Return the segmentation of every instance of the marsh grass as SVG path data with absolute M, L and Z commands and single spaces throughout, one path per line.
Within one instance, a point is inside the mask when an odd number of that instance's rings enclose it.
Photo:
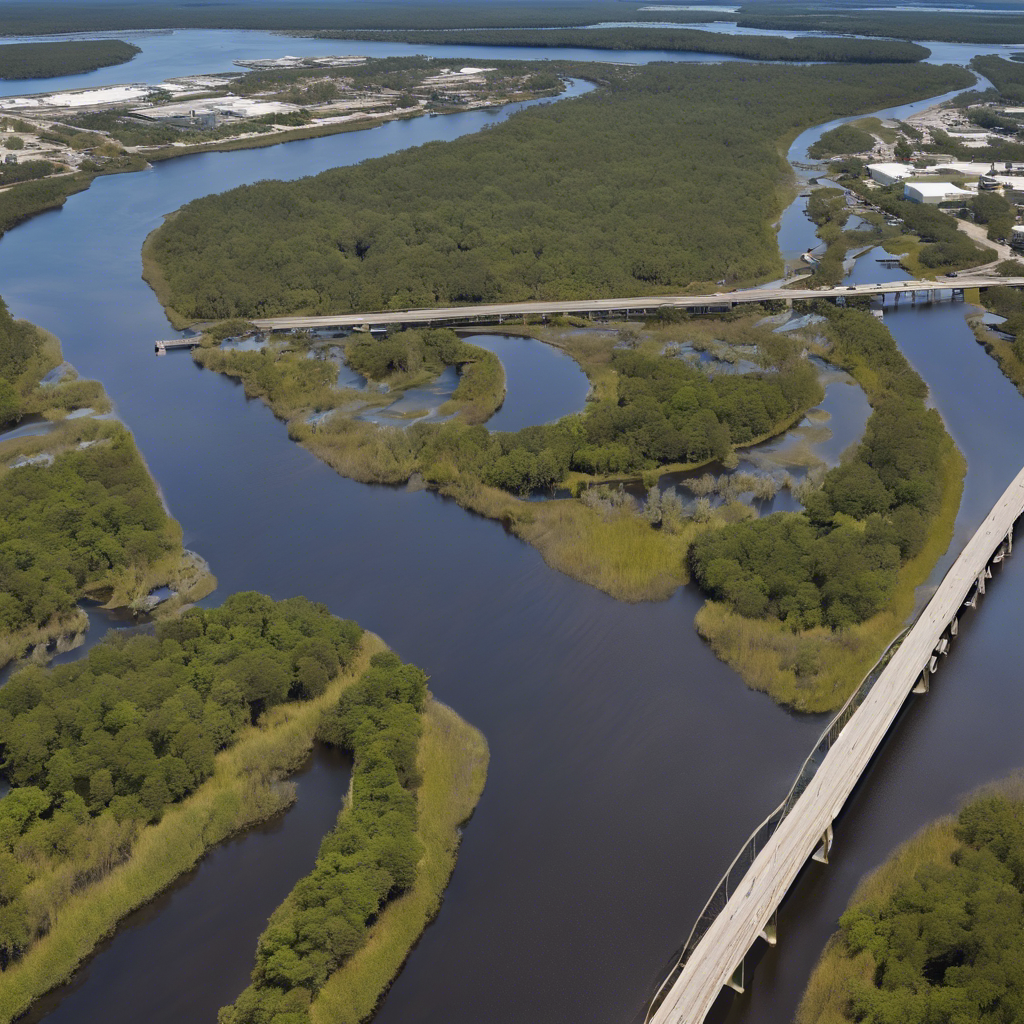
M 748 686 L 768 693 L 775 701 L 805 712 L 822 712 L 838 709 L 866 675 L 915 609 L 915 589 L 926 581 L 938 559 L 949 548 L 962 493 L 967 461 L 947 436 L 947 449 L 942 461 L 943 478 L 939 510 L 930 524 L 927 538 L 920 552 L 902 567 L 890 601 L 884 610 L 856 626 L 834 632 L 825 627 L 794 633 L 777 619 L 745 619 L 720 602 L 707 601 L 695 616 L 695 624 L 701 636 L 709 642 L 716 656 L 738 671 Z
M 360 649 L 347 670 L 332 681 L 322 696 L 306 702 L 279 705 L 264 715 L 256 726 L 245 729 L 231 747 L 216 755 L 214 775 L 189 797 L 167 809 L 160 823 L 142 828 L 127 860 L 95 883 L 71 895 L 51 929 L 15 964 L 3 972 L 0 988 L 0 1024 L 9 1024 L 39 996 L 69 979 L 77 967 L 128 913 L 149 901 L 195 864 L 212 847 L 229 836 L 283 810 L 294 800 L 294 786 L 283 780 L 308 756 L 320 717 L 365 670 L 372 655 L 386 647 L 377 636 L 364 632 Z
M 424 781 L 417 791 L 418 834 L 425 851 L 417 869 L 416 881 L 408 891 L 387 905 L 369 932 L 363 945 L 328 980 L 310 1007 L 312 1024 L 357 1024 L 369 1017 L 426 927 L 440 910 L 443 893 L 454 868 L 461 835 L 459 826 L 469 818 L 478 801 L 485 782 L 489 752 L 483 735 L 444 705 L 430 699 L 425 709 L 417 763 Z
M 1024 362 L 1015 354 L 1013 342 L 1001 337 L 989 330 L 980 317 L 969 316 L 967 319 L 976 339 L 996 361 L 1002 373 L 1015 385 L 1019 392 L 1024 393 Z

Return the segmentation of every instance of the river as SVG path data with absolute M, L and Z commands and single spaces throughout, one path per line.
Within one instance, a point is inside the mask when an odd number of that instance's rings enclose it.
M 821 727 L 821 717 L 796 716 L 750 690 L 700 642 L 690 623 L 701 599 L 691 587 L 658 604 L 625 605 L 548 568 L 534 549 L 430 492 L 363 486 L 344 479 L 288 439 L 283 424 L 226 378 L 201 371 L 183 353 L 155 359 L 151 342 L 170 331 L 160 307 L 140 276 L 142 241 L 164 213 L 197 196 L 268 177 L 292 178 L 436 139 L 451 139 L 507 116 L 507 109 L 393 122 L 370 131 L 165 162 L 145 172 L 100 179 L 58 211 L 36 217 L 0 239 L 0 289 L 14 312 L 55 332 L 81 375 L 100 378 L 138 442 L 192 548 L 208 556 L 221 584 L 211 603 L 238 589 L 258 589 L 279 598 L 301 593 L 379 633 L 403 656 L 427 670 L 434 693 L 486 733 L 493 755 L 487 787 L 465 837 L 445 903 L 389 992 L 376 1020 L 435 1024 L 625 1022 L 638 1017 L 723 869 L 753 826 L 780 800 Z M 808 973 L 857 879 L 924 822 L 955 805 L 958 794 L 1019 764 L 1020 695 L 1014 654 L 1000 642 L 1024 589 L 1024 570 L 1011 558 L 925 697 L 915 699 L 839 824 L 833 865 L 809 870 L 783 909 L 779 947 L 760 965 L 748 996 L 723 1006 L 735 1021 L 788 1022 Z M 1019 467 L 1024 404 L 963 325 L 962 304 L 886 316 L 900 342 L 933 388 L 933 395 L 971 464 L 958 543 Z M 129 1007 L 132 1019 L 213 1021 L 213 1006 L 241 988 L 240 975 L 214 992 L 195 972 L 195 938 L 185 939 L 171 899 L 146 911 L 150 948 L 176 998 L 137 971 L 136 928 L 123 929 L 43 1010 L 65 1022 L 114 1020 Z M 227 871 L 244 877 L 245 890 L 213 887 L 206 899 L 221 912 L 203 935 L 207 958 L 251 958 L 264 913 L 233 913 L 256 891 L 285 891 L 309 866 L 329 814 L 305 816 L 304 805 L 336 807 L 348 783 L 344 770 L 327 768 L 301 779 L 299 800 L 279 826 L 298 821 L 293 853 L 275 862 L 264 830 L 244 837 L 254 854 Z M 223 852 L 217 851 L 174 894 L 184 897 Z

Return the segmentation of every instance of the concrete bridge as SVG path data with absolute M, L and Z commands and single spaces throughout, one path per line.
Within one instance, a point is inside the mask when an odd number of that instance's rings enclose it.
M 820 289 L 767 287 L 705 295 L 666 295 L 623 298 L 538 301 L 308 316 L 285 316 L 253 319 L 255 326 L 264 331 L 285 331 L 322 328 L 363 329 L 393 325 L 453 325 L 477 322 L 495 322 L 527 316 L 550 316 L 562 314 L 593 316 L 652 314 L 665 309 L 676 309 L 696 313 L 714 313 L 727 312 L 740 305 L 780 300 L 790 307 L 794 301 L 862 297 L 890 299 L 894 302 L 932 302 L 945 293 L 962 298 L 965 289 L 976 288 L 984 290 L 995 285 L 1024 288 L 1024 277 L 1001 278 L 973 275 L 932 281 L 911 280 Z
M 656 995 L 647 1016 L 648 1024 L 700 1024 L 724 986 L 743 992 L 745 956 L 759 939 L 776 944 L 776 910 L 809 858 L 826 863 L 833 843 L 833 824 L 910 693 L 927 693 L 930 679 L 958 633 L 960 617 L 966 609 L 975 607 L 994 566 L 1011 553 L 1014 523 L 1024 512 L 1024 469 L 1009 486 L 945 576 L 931 600 L 880 671 L 872 672 L 826 729 L 785 801 L 759 826 L 723 878 L 690 935 L 677 962 Z

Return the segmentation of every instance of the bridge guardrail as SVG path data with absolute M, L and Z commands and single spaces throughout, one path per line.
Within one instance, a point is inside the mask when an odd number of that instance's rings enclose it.
M 686 963 L 695 947 L 724 908 L 760 851 L 792 809 L 797 800 L 813 779 L 822 761 L 854 713 L 870 692 L 882 671 L 912 627 L 908 625 L 888 646 L 858 686 L 826 727 L 803 764 L 785 798 L 762 822 L 750 836 L 729 866 L 704 907 L 676 958 L 676 962 L 651 1000 L 645 1018 L 647 1024 Z

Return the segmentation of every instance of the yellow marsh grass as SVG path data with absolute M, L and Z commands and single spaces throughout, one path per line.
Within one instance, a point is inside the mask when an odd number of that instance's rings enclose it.
M 418 834 L 425 848 L 413 888 L 387 906 L 368 934 L 366 943 L 327 981 L 310 1008 L 313 1024 L 357 1024 L 369 1017 L 428 923 L 439 911 L 443 892 L 453 871 L 460 839 L 459 826 L 470 816 L 484 787 L 489 753 L 484 736 L 447 707 L 432 700 L 426 706 L 418 762 L 424 780 L 417 794 L 419 817 Z
M 717 657 L 736 669 L 749 686 L 768 693 L 777 702 L 808 712 L 821 712 L 838 709 L 869 671 L 915 609 L 915 589 L 924 582 L 941 555 L 948 549 L 963 489 L 966 461 L 950 439 L 943 460 L 942 499 L 922 551 L 903 566 L 888 607 L 860 625 L 835 633 L 823 627 L 794 634 L 779 620 L 744 619 L 720 602 L 707 601 L 694 618 L 698 631 L 710 644 Z M 798 655 L 809 650 L 817 655 L 817 671 L 799 678 L 793 667 Z
M 11 1022 L 42 994 L 65 981 L 103 938 L 112 933 L 121 918 L 150 900 L 196 863 L 208 849 L 232 834 L 281 810 L 294 799 L 294 787 L 281 780 L 308 755 L 321 714 L 363 673 L 372 655 L 386 647 L 374 634 L 364 633 L 359 653 L 348 670 L 333 681 L 323 695 L 311 701 L 276 707 L 263 716 L 258 726 L 245 729 L 234 745 L 216 756 L 214 775 L 186 800 L 169 808 L 160 823 L 142 829 L 130 858 L 95 884 L 73 896 L 63 908 L 52 930 L 0 977 L 0 1024 Z
M 554 568 L 576 579 L 594 586 L 620 600 L 633 601 L 666 599 L 688 578 L 686 557 L 689 546 L 701 528 L 688 522 L 679 533 L 653 529 L 648 523 L 628 511 L 608 517 L 575 501 L 557 500 L 539 504 L 532 521 L 512 528 L 522 538 L 537 547 L 546 562 Z

